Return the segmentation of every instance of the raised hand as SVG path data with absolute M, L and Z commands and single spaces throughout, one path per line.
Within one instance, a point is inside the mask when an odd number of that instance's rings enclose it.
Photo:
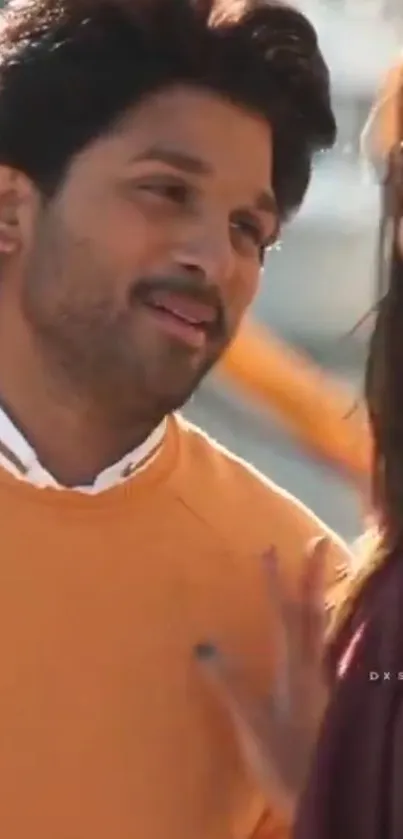
M 200 644 L 196 652 L 212 689 L 231 717 L 242 754 L 272 803 L 276 803 L 286 813 L 292 816 L 297 796 L 303 784 L 326 701 L 326 693 L 321 668 L 325 622 L 325 574 L 328 540 L 319 538 L 308 545 L 301 566 L 301 574 L 297 596 L 291 600 L 287 595 L 281 580 L 280 567 L 281 560 L 273 547 L 262 558 L 266 569 L 267 593 L 275 620 L 276 630 L 270 644 L 276 643 L 275 677 L 267 695 L 256 705 L 252 705 L 242 689 L 242 675 L 236 662 L 229 662 L 220 650 L 209 644 Z

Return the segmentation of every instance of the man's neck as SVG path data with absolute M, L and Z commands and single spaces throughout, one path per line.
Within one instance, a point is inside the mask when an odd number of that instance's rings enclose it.
M 108 429 L 104 424 L 100 425 L 91 415 L 81 415 L 76 412 L 69 412 L 64 406 L 60 411 L 54 403 L 40 407 L 37 400 L 33 406 L 26 394 L 23 402 L 8 399 L 3 393 L 0 382 L 0 405 L 34 451 L 41 464 L 60 485 L 66 487 L 91 486 L 99 475 L 106 469 L 119 461 L 129 452 L 133 452 L 144 443 L 153 431 L 155 427 L 146 425 L 121 429 L 116 433 Z
M 158 425 L 162 418 L 137 420 L 134 410 L 126 422 L 116 420 L 106 405 L 104 410 L 78 396 L 63 382 L 56 382 L 43 368 L 34 347 L 28 353 L 21 343 L 15 344 L 15 353 L 3 353 L 0 345 L 0 404 L 33 449 L 42 466 L 63 486 L 68 487 L 92 485 L 97 476 L 104 470 L 141 445 Z

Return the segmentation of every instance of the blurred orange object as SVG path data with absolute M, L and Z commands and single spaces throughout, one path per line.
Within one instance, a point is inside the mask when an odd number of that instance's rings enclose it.
M 354 478 L 367 482 L 371 466 L 371 437 L 365 409 L 361 407 L 351 411 L 354 400 L 353 394 L 341 383 L 324 373 L 311 361 L 276 338 L 266 329 L 249 320 L 244 322 L 237 337 L 219 366 L 224 375 L 267 409 L 277 414 L 287 428 L 306 446 L 318 455 Z
M 364 156 L 369 162 L 373 163 L 375 168 L 386 161 L 392 149 L 399 140 L 399 125 L 401 100 L 400 96 L 403 80 L 403 63 L 401 60 L 392 66 L 382 81 L 361 136 L 361 149 Z

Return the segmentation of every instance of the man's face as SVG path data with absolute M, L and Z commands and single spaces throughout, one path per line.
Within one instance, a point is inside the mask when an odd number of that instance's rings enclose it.
M 38 213 L 24 247 L 24 268 L 20 296 L 26 324 L 39 339 L 44 353 L 77 385 L 92 395 L 115 400 L 116 411 L 120 404 L 145 413 L 165 414 L 182 404 L 228 345 L 255 293 L 264 248 L 276 235 L 278 220 L 271 188 L 272 152 L 269 126 L 262 120 L 208 92 L 177 87 L 150 97 L 125 117 L 118 127 L 86 148 L 73 161 L 58 194 Z

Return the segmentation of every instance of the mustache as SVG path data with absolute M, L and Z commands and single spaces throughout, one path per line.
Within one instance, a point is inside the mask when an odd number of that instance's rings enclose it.
M 199 278 L 189 278 L 171 275 L 157 278 L 142 278 L 133 285 L 130 294 L 130 302 L 139 302 L 145 304 L 152 304 L 153 294 L 157 292 L 166 292 L 179 295 L 213 308 L 216 312 L 216 320 L 210 325 L 208 330 L 212 337 L 224 337 L 228 335 L 229 328 L 227 323 L 226 310 L 220 291 L 217 286 L 208 285 Z

